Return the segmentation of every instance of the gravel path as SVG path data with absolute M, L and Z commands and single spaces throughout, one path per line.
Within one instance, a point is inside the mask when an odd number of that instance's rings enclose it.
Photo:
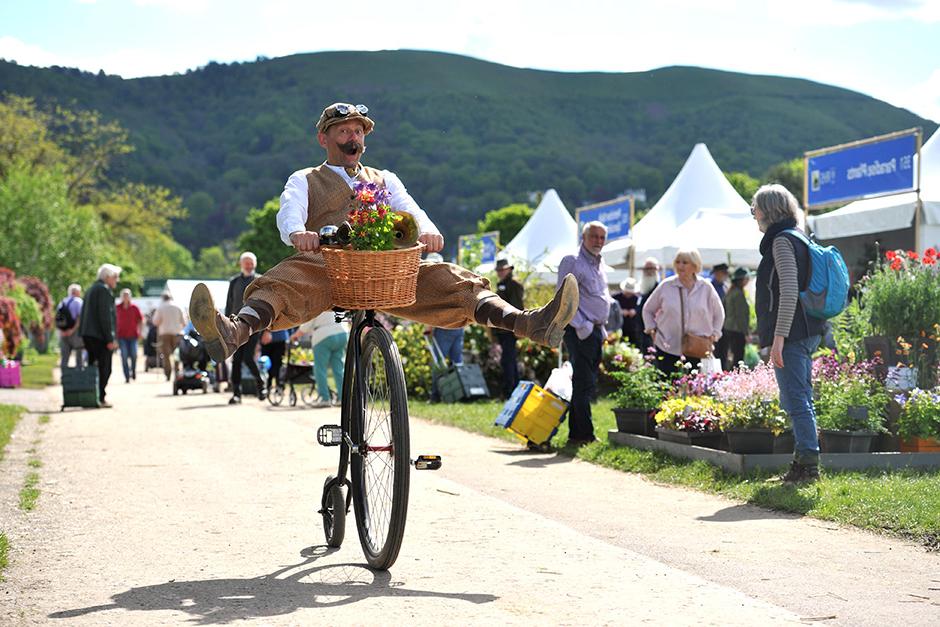
M 351 518 L 343 548 L 326 550 L 317 509 L 323 479 L 335 463 L 335 451 L 315 445 L 315 426 L 338 421 L 338 410 L 272 408 L 252 400 L 232 409 L 221 394 L 174 396 L 159 374 L 145 374 L 134 384 L 112 383 L 109 397 L 116 409 L 56 412 L 45 426 L 32 413 L 23 420 L 0 467 L 0 527 L 11 540 L 11 561 L 0 589 L 0 624 L 107 625 L 223 624 L 240 621 L 271 625 L 406 623 L 420 620 L 451 624 L 791 624 L 810 621 L 826 624 L 936 624 L 940 602 L 940 557 L 915 546 L 827 523 L 777 514 L 557 456 L 533 456 L 503 442 L 413 420 L 412 451 L 444 454 L 442 471 L 415 472 L 403 553 L 388 574 L 366 570 Z M 39 503 L 35 512 L 20 512 L 16 500 L 31 457 L 42 460 Z M 56 391 L 28 399 L 32 408 L 58 402 Z

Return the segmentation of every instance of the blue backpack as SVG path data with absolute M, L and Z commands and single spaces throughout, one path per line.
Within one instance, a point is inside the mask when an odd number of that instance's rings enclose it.
M 796 229 L 788 229 L 782 232 L 792 234 L 807 245 L 809 254 L 809 276 L 806 289 L 800 291 L 800 300 L 806 314 L 821 319 L 833 318 L 846 308 L 848 300 L 849 278 L 846 264 L 843 257 L 835 246 L 824 247 L 812 241 L 803 233 Z

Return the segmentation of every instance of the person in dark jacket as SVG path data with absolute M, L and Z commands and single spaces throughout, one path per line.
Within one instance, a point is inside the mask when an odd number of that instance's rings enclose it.
M 264 400 L 266 394 L 262 379 L 255 357 L 256 350 L 261 333 L 257 332 L 250 336 L 247 342 L 239 347 L 232 355 L 231 384 L 233 395 L 228 404 L 237 404 L 241 403 L 242 364 L 245 363 L 256 382 L 257 395 L 260 400 Z M 243 307 L 245 289 L 259 276 L 255 271 L 257 263 L 257 258 L 252 252 L 246 251 L 241 254 L 239 261 L 241 272 L 230 280 L 225 311 L 225 316 L 231 316 L 238 313 Z
M 734 271 L 730 287 L 724 297 L 723 302 L 725 314 L 722 336 L 716 346 L 716 356 L 722 360 L 722 369 L 728 371 L 736 367 L 744 360 L 747 335 L 749 331 L 750 308 L 744 290 L 750 280 L 750 273 L 746 268 L 740 267 Z
M 821 342 L 825 321 L 806 315 L 799 300 L 800 287 L 807 284 L 810 263 L 808 247 L 798 236 L 788 231 L 798 229 L 798 220 L 801 210 L 795 197 L 782 184 L 763 185 L 754 195 L 751 210 L 763 235 L 760 245 L 761 260 L 757 272 L 755 306 L 760 347 L 770 347 L 770 359 L 774 367 L 779 390 L 781 407 L 789 416 L 792 422 L 795 441 L 794 460 L 782 480 L 787 483 L 813 482 L 818 478 L 819 447 L 812 384 L 812 355 Z
M 106 401 L 106 389 L 111 373 L 113 352 L 117 346 L 115 297 L 112 290 L 116 287 L 122 268 L 111 264 L 104 264 L 98 268 L 97 281 L 88 288 L 83 305 L 79 333 L 82 337 L 88 356 L 89 365 L 94 365 L 98 368 L 99 382 L 99 406 L 108 408 L 113 406 Z
M 508 399 L 519 382 L 518 359 L 516 340 L 514 333 L 494 328 L 494 333 L 502 349 L 500 363 L 503 373 L 503 396 Z M 496 273 L 499 280 L 497 284 L 497 295 L 517 309 L 523 310 L 524 288 L 512 275 L 514 267 L 505 259 L 499 259 L 496 263 Z
M 629 342 L 639 349 L 642 345 L 641 335 L 642 319 L 640 313 L 639 302 L 640 296 L 637 292 L 637 284 L 636 279 L 627 276 L 620 284 L 620 293 L 613 296 L 621 310 L 622 316 L 622 339 Z

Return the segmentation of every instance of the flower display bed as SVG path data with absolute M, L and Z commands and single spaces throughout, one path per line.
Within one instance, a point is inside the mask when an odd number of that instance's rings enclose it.
M 759 470 L 779 470 L 789 465 L 793 458 L 792 454 L 740 454 L 697 446 L 671 442 L 645 436 L 623 433 L 612 430 L 608 432 L 608 440 L 612 445 L 623 446 L 644 450 L 660 451 L 677 458 L 706 461 L 735 474 L 746 474 Z M 913 468 L 940 468 L 940 452 L 932 453 L 914 453 L 891 452 L 887 453 L 823 453 L 820 457 L 820 463 L 824 469 L 835 470 L 854 470 L 872 468 L 890 469 Z
M 682 431 L 657 427 L 656 432 L 659 439 L 665 442 L 675 443 L 683 445 L 694 446 L 717 449 L 721 442 L 721 433 L 716 431 L 712 432 L 704 432 Z

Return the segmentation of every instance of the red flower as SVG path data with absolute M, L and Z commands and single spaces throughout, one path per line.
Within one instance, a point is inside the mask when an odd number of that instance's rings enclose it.
M 918 254 L 914 251 L 907 251 L 907 255 L 909 259 L 913 260 L 917 260 L 918 258 Z
M 937 256 L 937 250 L 932 247 L 930 247 L 925 250 L 924 255 L 925 258 L 933 258 Z
M 892 270 L 900 270 L 902 267 L 902 260 L 899 258 L 895 258 L 892 262 L 890 266 Z
M 891 261 L 895 260 L 897 256 L 897 253 L 893 250 L 887 250 L 885 254 L 886 258 Z
M 923 261 L 922 261 L 924 265 L 934 265 L 938 262 L 936 257 L 924 257 Z

